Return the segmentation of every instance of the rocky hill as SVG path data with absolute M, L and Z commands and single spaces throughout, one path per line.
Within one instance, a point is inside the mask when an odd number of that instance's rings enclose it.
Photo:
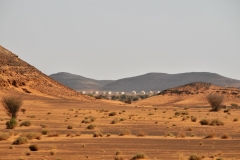
M 143 105 L 164 106 L 164 105 L 169 106 L 190 107 L 197 106 L 209 106 L 209 104 L 207 100 L 207 96 L 210 94 L 219 94 L 223 96 L 224 98 L 224 105 L 230 106 L 232 103 L 240 105 L 240 90 L 239 88 L 229 87 L 223 87 L 214 85 L 209 83 L 199 82 L 195 82 L 193 83 L 192 83 L 177 87 L 164 90 L 158 95 L 143 100 L 137 101 L 136 100 L 135 105 Z
M 28 94 L 36 94 L 45 95 L 64 98 L 73 99 L 78 99 L 85 100 L 89 99 L 89 97 L 81 95 L 81 94 L 69 88 L 50 78 L 46 75 L 41 72 L 34 67 L 30 65 L 22 60 L 15 54 L 14 54 L 1 46 L 0 47 L 0 88 L 3 90 L 14 90 Z

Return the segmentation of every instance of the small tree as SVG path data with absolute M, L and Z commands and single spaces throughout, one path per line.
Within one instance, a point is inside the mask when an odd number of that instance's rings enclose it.
M 17 115 L 20 110 L 20 108 L 22 104 L 22 99 L 20 98 L 18 98 L 10 96 L 8 97 L 4 97 L 2 100 L 2 104 L 7 115 L 11 117 L 11 119 L 16 119 L 17 117 Z
M 212 108 L 211 112 L 212 111 L 219 111 L 221 109 L 223 100 L 224 100 L 224 97 L 221 95 L 213 94 L 209 94 L 207 97 L 207 99 Z

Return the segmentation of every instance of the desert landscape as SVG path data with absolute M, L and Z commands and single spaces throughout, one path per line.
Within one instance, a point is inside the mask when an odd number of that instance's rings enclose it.
M 157 95 L 144 99 L 135 101 L 129 104 L 116 100 L 97 99 L 82 94 L 62 85 L 36 69 L 22 60 L 16 55 L 2 47 L 0 49 L 0 93 L 1 101 L 3 102 L 4 97 L 20 97 L 23 103 L 16 119 L 18 125 L 13 129 L 6 129 L 6 124 L 11 118 L 6 113 L 2 103 L 0 115 L 0 159 L 4 160 L 23 159 L 36 160 L 40 159 L 71 160 L 78 159 L 107 160 L 111 159 L 118 160 L 132 159 L 187 160 L 234 160 L 240 159 L 240 123 L 239 119 L 240 111 L 240 92 L 239 88 L 229 87 L 223 87 L 204 82 L 196 82 L 164 90 Z M 211 106 L 207 99 L 208 94 L 219 95 L 223 97 L 222 109 L 216 112 L 211 111 Z

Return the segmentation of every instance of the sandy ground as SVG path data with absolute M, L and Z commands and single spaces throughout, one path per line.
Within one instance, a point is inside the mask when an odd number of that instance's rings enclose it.
M 222 111 L 216 112 L 209 112 L 210 107 L 202 107 L 201 103 L 197 104 L 195 103 L 188 107 L 166 104 L 162 105 L 156 102 L 152 103 L 150 98 L 147 103 L 144 101 L 129 105 L 116 101 L 102 101 L 98 100 L 91 102 L 85 102 L 47 97 L 33 96 L 25 94 L 23 97 L 24 103 L 22 107 L 27 109 L 25 114 L 20 112 L 18 116 L 19 124 L 23 121 L 29 120 L 33 124 L 28 127 L 18 127 L 12 130 L 6 129 L 5 121 L 9 120 L 2 107 L 0 109 L 0 132 L 11 132 L 12 136 L 6 140 L 0 141 L 0 159 L 4 160 L 21 159 L 63 159 L 71 160 L 80 159 L 109 160 L 114 159 L 116 151 L 121 151 L 121 157 L 125 159 L 131 159 L 137 152 L 143 152 L 151 159 L 174 160 L 187 160 L 191 154 L 196 154 L 204 156 L 206 160 L 208 159 L 215 160 L 220 157 L 227 160 L 240 159 L 240 110 L 238 109 L 231 109 L 229 114 Z M 31 132 L 41 133 L 43 130 L 47 130 L 51 133 L 55 132 L 60 135 L 56 137 L 49 137 L 46 135 L 42 135 L 40 140 L 32 139 L 28 144 L 18 145 L 14 145 L 14 149 L 9 149 L 15 139 L 24 133 Z M 208 126 L 200 125 L 199 121 L 204 118 L 213 119 L 218 119 L 225 123 L 223 126 Z M 88 116 L 96 117 L 96 121 L 86 124 L 81 122 Z M 38 144 L 39 150 L 35 152 L 29 150 L 29 144 Z M 189 115 L 175 116 L 175 112 L 183 112 L 188 112 Z M 100 132 L 104 135 L 101 137 L 93 137 L 93 132 Z M 204 139 L 205 136 L 212 133 L 216 135 L 214 138 Z M 122 119 L 119 123 L 110 124 L 115 118 Z M 95 129 L 86 129 L 89 124 L 96 124 Z M 122 136 L 118 135 L 126 130 L 132 134 Z M 197 122 L 191 122 L 190 116 L 196 116 Z M 225 134 L 230 135 L 227 140 L 220 137 Z M 116 116 L 108 116 L 112 112 L 116 112 Z M 68 125 L 72 126 L 72 129 L 67 129 Z M 7 93 L 1 92 L 0 97 Z M 239 121 L 233 121 L 237 117 Z M 46 125 L 45 129 L 40 125 Z

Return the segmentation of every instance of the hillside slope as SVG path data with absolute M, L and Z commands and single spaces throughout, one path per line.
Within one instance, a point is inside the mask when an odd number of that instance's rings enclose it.
M 1 90 L 12 90 L 30 94 L 35 93 L 33 94 L 45 95 L 64 98 L 73 99 L 78 99 L 85 100 L 89 99 L 89 97 L 81 95 L 81 94 L 69 88 L 50 78 L 32 66 L 22 60 L 16 55 L 1 46 L 0 47 L 0 86 Z
M 202 72 L 191 72 L 189 73 L 172 74 L 160 73 L 149 73 L 147 74 L 134 77 L 126 78 L 118 80 L 108 84 L 101 88 L 101 90 L 120 91 L 130 92 L 134 90 L 138 92 L 142 91 L 153 91 L 162 90 L 175 87 L 194 82 L 205 82 L 210 83 L 216 85 L 227 87 L 240 87 L 240 80 L 231 79 L 214 73 Z
M 69 73 L 63 72 L 58 72 L 60 73 L 52 74 L 50 76 L 51 78 L 71 88 L 75 90 L 83 91 L 84 90 L 98 90 L 105 85 L 106 85 L 110 83 L 114 81 L 110 80 L 96 80 L 92 79 L 77 75 Z
M 163 90 L 159 95 L 135 102 L 135 104 L 140 105 L 153 105 L 158 106 L 162 105 L 179 106 L 209 106 L 207 99 L 207 95 L 212 94 L 219 94 L 223 96 L 224 96 L 224 104 L 226 105 L 230 105 L 231 103 L 235 103 L 239 105 L 240 105 L 240 89 L 231 87 L 224 87 L 213 85 L 209 83 L 197 82 L 193 83 L 192 83 L 177 87 L 168 89 L 167 90 Z

